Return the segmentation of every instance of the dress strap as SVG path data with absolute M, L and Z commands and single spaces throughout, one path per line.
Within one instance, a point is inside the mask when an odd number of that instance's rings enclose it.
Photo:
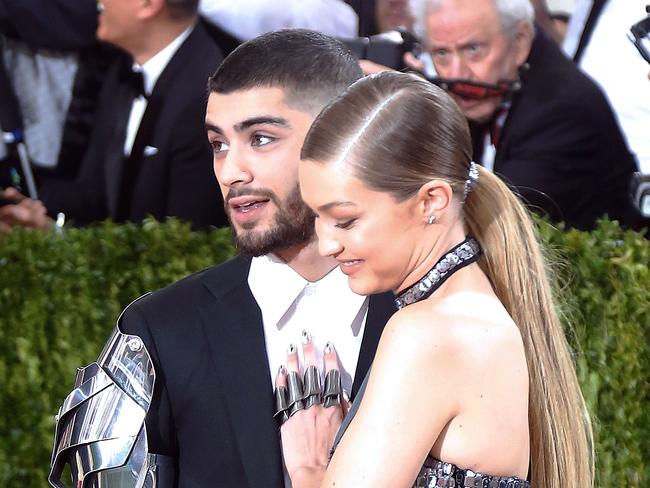
M 372 367 L 370 366 L 353 402 L 350 409 L 344 419 L 335 438 L 333 445 L 330 451 L 328 461 L 331 459 L 339 443 L 357 412 L 366 388 Z

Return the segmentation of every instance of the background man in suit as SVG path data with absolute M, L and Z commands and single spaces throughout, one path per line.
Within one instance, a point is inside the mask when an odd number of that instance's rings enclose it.
M 336 260 L 319 256 L 314 226 L 314 216 L 301 199 L 297 183 L 301 145 L 313 119 L 328 102 L 362 75 L 356 61 L 341 42 L 313 31 L 291 30 L 270 33 L 245 43 L 230 54 L 208 83 L 210 92 L 205 121 L 214 156 L 214 166 L 237 245 L 244 255 L 189 277 L 131 304 L 119 322 L 120 331 L 141 337 L 152 357 L 156 375 L 154 395 L 146 420 L 150 452 L 172 457 L 177 469 L 177 486 L 184 488 L 225 487 L 281 488 L 285 484 L 272 384 L 278 366 L 285 361 L 287 346 L 310 338 L 320 355 L 328 342 L 333 343 L 339 357 L 343 387 L 354 395 L 370 364 L 383 326 L 395 308 L 390 294 L 366 297 L 353 294 Z
M 23 225 L 45 228 L 52 225 L 51 217 L 61 212 L 79 225 L 110 217 L 117 221 L 138 221 L 150 214 L 160 219 L 175 215 L 198 227 L 226 224 L 217 186 L 211 174 L 210 159 L 201 122 L 204 105 L 204 82 L 222 60 L 221 53 L 201 22 L 197 22 L 198 0 L 106 0 L 101 3 L 97 37 L 126 51 L 130 56 L 115 63 L 108 71 L 99 103 L 94 130 L 78 176 L 74 181 L 51 180 L 42 182 L 40 197 L 48 211 L 46 215 L 35 205 L 14 192 L 5 192 L 5 197 L 15 199 L 18 204 L 2 207 L 0 218 L 6 225 Z
M 442 78 L 496 84 L 504 82 L 515 90 L 498 95 L 490 95 L 477 100 L 454 92 L 453 85 L 449 84 L 454 98 L 470 121 L 476 161 L 493 170 L 514 186 L 531 205 L 574 227 L 589 228 L 604 214 L 633 226 L 634 212 L 628 190 L 636 164 L 626 145 L 607 101 L 597 86 L 577 69 L 542 32 L 533 28 L 533 8 L 528 0 L 505 2 L 497 0 L 420 0 L 416 15 L 419 25 L 417 29 L 432 56 L 437 73 Z M 521 85 L 520 90 L 511 84 L 516 81 Z

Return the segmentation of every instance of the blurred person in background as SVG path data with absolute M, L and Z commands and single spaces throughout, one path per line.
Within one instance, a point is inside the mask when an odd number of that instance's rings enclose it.
M 342 0 L 275 0 L 271 2 L 260 0 L 201 0 L 199 10 L 202 16 L 214 24 L 220 27 L 242 41 L 249 40 L 267 32 L 287 28 L 303 28 L 315 30 L 336 37 L 345 38 L 356 37 L 358 28 L 358 18 L 353 9 Z
M 404 29 L 408 31 L 413 31 L 413 17 L 409 0 L 376 0 L 375 16 L 378 33 L 399 29 Z
M 635 164 L 606 99 L 598 87 L 575 67 L 546 35 L 533 25 L 534 9 L 528 0 L 415 0 L 416 29 L 432 57 L 439 78 L 436 82 L 449 91 L 470 122 L 476 161 L 499 175 L 515 188 L 530 206 L 571 227 L 589 229 L 605 214 L 627 226 L 636 226 L 638 216 L 632 204 L 629 188 Z
M 204 139 L 203 117 L 206 80 L 223 59 L 220 51 L 197 16 L 198 0 L 153 0 L 143 3 L 133 0 L 107 0 L 101 2 L 97 38 L 118 47 L 130 55 L 116 61 L 107 72 L 89 145 L 75 181 L 52 179 L 41 189 L 41 205 L 9 188 L 4 191 L 4 198 L 15 203 L 0 207 L 0 221 L 5 229 L 16 225 L 46 229 L 52 226 L 54 216 L 61 215 L 81 226 L 110 217 L 117 222 L 140 221 L 149 214 L 161 220 L 172 215 L 188 221 L 195 227 L 227 224 L 218 188 L 212 176 L 210 153 Z
M 55 173 L 66 176 L 75 174 L 88 144 L 97 104 L 97 94 L 101 88 L 106 68 L 115 58 L 117 51 L 96 40 L 97 10 L 95 0 L 54 0 L 46 2 L 27 2 L 20 0 L 0 0 L 0 62 L 4 63 L 8 85 L 1 87 L 3 97 L 9 92 L 15 97 L 17 111 L 11 121 L 2 126 L 4 132 L 16 133 L 17 139 L 25 143 L 28 157 L 37 176 L 39 172 Z M 16 157 L 15 148 L 6 146 L 0 137 L 0 159 Z M 0 101 L 0 120 L 5 121 L 10 103 L 4 98 Z M 0 177 L 0 185 L 8 183 Z

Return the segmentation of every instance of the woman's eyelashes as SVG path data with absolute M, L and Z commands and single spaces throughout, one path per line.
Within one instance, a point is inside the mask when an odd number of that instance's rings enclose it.
M 353 218 L 353 219 L 346 220 L 335 224 L 335 227 L 342 229 L 348 229 L 355 223 L 357 219 Z

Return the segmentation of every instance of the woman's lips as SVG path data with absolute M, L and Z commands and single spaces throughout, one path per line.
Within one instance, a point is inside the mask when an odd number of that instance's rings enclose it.
M 362 266 L 364 262 L 363 260 L 339 260 L 339 265 L 342 272 L 348 276 L 353 274 L 357 272 Z

